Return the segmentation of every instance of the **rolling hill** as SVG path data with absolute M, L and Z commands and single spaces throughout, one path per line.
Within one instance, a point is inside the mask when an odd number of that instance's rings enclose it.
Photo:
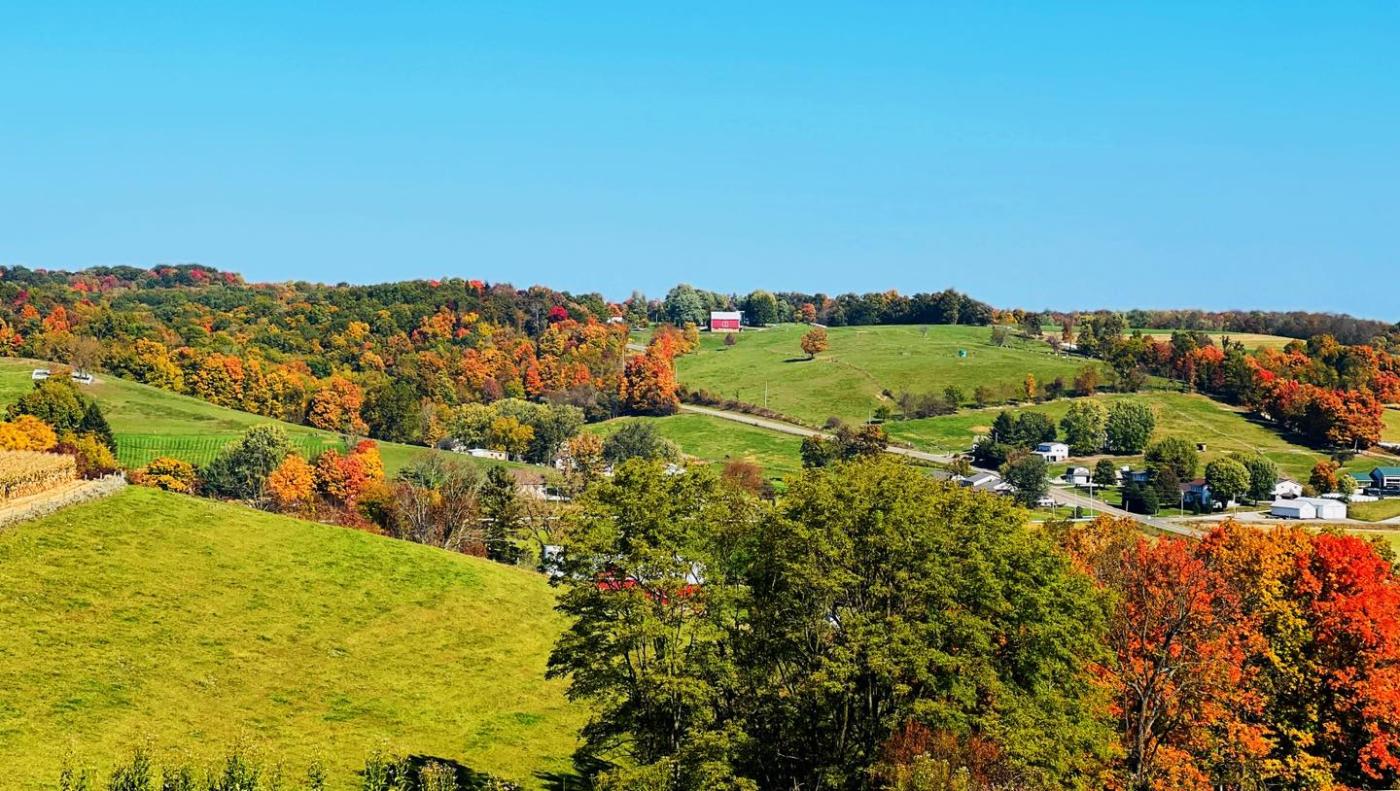
M 678 380 L 689 387 L 760 405 L 816 425 L 832 416 L 863 422 L 879 404 L 892 404 L 883 392 L 941 393 L 949 384 L 958 386 L 968 401 L 979 384 L 993 388 L 999 399 L 1013 395 L 1030 372 L 1042 383 L 1061 376 L 1068 382 L 1081 367 L 1097 362 L 1055 355 L 1046 345 L 1012 337 L 1004 347 L 992 346 L 988 327 L 938 325 L 928 326 L 893 325 L 829 328 L 830 349 L 813 360 L 806 360 L 798 345 L 808 326 L 789 324 L 741 333 L 733 347 L 726 346 L 722 335 L 703 334 L 700 349 L 677 360 Z
M 546 656 L 563 622 L 552 612 L 553 592 L 539 575 L 424 546 L 253 511 L 238 506 L 132 487 L 112 497 L 0 532 L 0 706 L 0 761 L 8 788 L 53 788 L 59 761 L 69 746 L 92 761 L 112 761 L 149 738 L 157 753 L 190 749 L 196 759 L 213 757 L 242 736 L 296 768 L 319 756 L 338 782 L 349 783 L 368 752 L 381 744 L 398 752 L 440 756 L 537 787 L 540 773 L 565 772 L 583 712 L 565 701 L 562 683 L 543 680 Z
M 802 468 L 800 452 L 801 438 L 702 414 L 682 413 L 668 417 L 622 418 L 586 426 L 587 430 L 606 438 L 629 420 L 640 420 L 652 423 L 660 435 L 674 442 L 684 454 L 700 460 L 719 463 L 732 459 L 749 459 L 759 464 L 768 478 L 787 478 L 799 474 Z
M 1094 397 L 1107 405 L 1119 399 L 1138 399 L 1148 403 L 1157 415 L 1157 426 L 1154 439 L 1175 436 L 1206 445 L 1203 461 L 1231 453 L 1261 453 L 1275 461 L 1283 473 L 1305 482 L 1311 467 L 1327 453 L 1290 442 L 1271 427 L 1256 421 L 1247 414 L 1201 395 L 1159 391 L 1146 391 L 1134 394 L 1102 394 Z M 888 422 L 885 427 L 891 437 L 929 451 L 948 452 L 967 450 L 977 435 L 986 433 L 1001 409 L 966 410 L 957 414 L 917 420 Z M 1044 413 L 1058 422 L 1076 399 L 1061 399 L 1045 403 L 1014 408 L 1014 412 L 1033 411 Z M 1360 471 L 1376 465 L 1377 459 L 1359 455 L 1347 468 Z
M 344 444 L 338 434 L 213 405 L 200 399 L 102 374 L 98 383 L 83 387 L 83 391 L 97 399 L 109 421 L 118 444 L 118 459 L 126 467 L 139 467 L 157 456 L 170 455 L 198 464 L 206 463 L 221 446 L 254 425 L 276 423 L 282 426 L 296 445 L 309 453 L 328 447 L 340 447 Z M 24 360 L 0 359 L 0 405 L 9 404 L 32 388 L 31 373 L 37 362 Z M 387 471 L 393 473 L 421 453 L 432 452 L 422 447 L 380 441 L 379 446 Z

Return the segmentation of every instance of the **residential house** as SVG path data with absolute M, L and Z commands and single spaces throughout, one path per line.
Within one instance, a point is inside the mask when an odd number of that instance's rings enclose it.
M 1298 482 L 1288 478 L 1282 478 L 1276 483 L 1271 492 L 1273 499 L 1288 499 L 1301 497 L 1303 492 L 1303 486 Z
M 1238 505 L 1234 500 L 1224 504 L 1216 502 L 1211 495 L 1210 489 L 1204 478 L 1200 478 L 1181 485 L 1184 505 L 1188 507 L 1198 507 L 1204 510 L 1214 510 L 1218 508 L 1229 508 Z
M 1133 483 L 1146 485 L 1152 481 L 1152 475 L 1150 471 L 1145 469 L 1141 470 L 1133 470 L 1129 468 L 1124 468 L 1121 473 L 1120 478 L 1121 484 L 1126 485 Z
M 460 452 L 464 452 L 472 457 L 502 461 L 508 460 L 508 456 L 506 452 L 492 449 L 477 447 L 473 447 Z
M 1044 442 L 1037 445 L 1033 452 L 1034 453 L 1041 456 L 1048 462 L 1052 463 L 1065 461 L 1069 458 L 1070 450 L 1067 444 L 1059 442 Z
M 1063 477 L 1069 483 L 1076 486 L 1088 486 L 1092 479 L 1091 471 L 1086 467 L 1070 467 L 1065 473 Z
M 738 311 L 711 311 L 709 323 L 710 332 L 741 332 L 742 313 Z

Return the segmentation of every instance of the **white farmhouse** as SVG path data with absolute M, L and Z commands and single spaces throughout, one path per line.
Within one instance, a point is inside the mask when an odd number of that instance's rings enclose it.
M 1287 499 L 1301 497 L 1303 492 L 1303 488 L 1301 484 L 1294 480 L 1286 478 L 1281 478 L 1275 485 L 1271 493 L 1274 499 Z
M 1069 458 L 1070 449 L 1067 444 L 1059 442 L 1044 442 L 1037 445 L 1033 453 L 1041 456 L 1048 462 L 1062 462 Z

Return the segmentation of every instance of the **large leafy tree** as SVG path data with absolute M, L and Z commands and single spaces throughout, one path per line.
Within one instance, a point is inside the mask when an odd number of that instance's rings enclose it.
M 1159 469 L 1163 467 L 1170 468 L 1174 474 L 1176 479 L 1182 481 L 1189 481 L 1195 478 L 1200 465 L 1199 454 L 1191 443 L 1181 437 L 1167 437 L 1152 444 L 1146 449 L 1145 460 L 1150 468 Z
M 739 787 L 731 767 L 742 737 L 737 709 L 747 700 L 740 690 L 734 639 L 747 607 L 742 571 L 751 543 L 756 504 L 706 470 L 668 476 L 659 464 L 636 460 L 622 464 L 611 479 L 600 481 L 581 498 L 570 529 L 559 608 L 573 623 L 559 639 L 549 661 L 549 675 L 569 678 L 569 697 L 592 704 L 581 752 L 588 760 L 612 765 L 603 777 L 603 786 L 688 789 Z
M 1145 448 L 1155 428 L 1156 418 L 1150 406 L 1143 402 L 1135 400 L 1122 400 L 1114 403 L 1109 409 L 1106 424 L 1107 442 L 1109 449 L 1116 453 L 1139 453 Z
M 1205 469 L 1205 482 L 1209 488 L 1212 501 L 1224 507 L 1233 501 L 1243 498 L 1250 489 L 1250 472 L 1244 465 L 1234 459 L 1224 458 L 1209 462 Z
M 1107 412 L 1099 401 L 1085 399 L 1073 402 L 1061 420 L 1060 426 L 1064 440 L 1068 444 L 1075 455 L 1082 456 L 1100 452 L 1107 441 L 1106 424 Z
M 1086 667 L 1099 657 L 1103 613 L 1100 600 L 1043 537 L 1026 529 L 1019 511 L 1004 500 L 930 483 L 916 470 L 889 459 L 836 465 L 807 475 L 793 485 L 776 516 L 764 524 L 749 576 L 753 595 L 743 649 L 756 709 L 748 716 L 754 776 L 771 788 L 863 788 L 879 748 L 900 724 L 914 719 L 936 729 L 983 737 L 998 744 L 1033 786 L 1068 788 L 1094 785 L 1086 773 L 1106 745 Z

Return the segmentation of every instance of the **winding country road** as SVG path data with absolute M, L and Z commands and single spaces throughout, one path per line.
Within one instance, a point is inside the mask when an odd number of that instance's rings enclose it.
M 1201 530 L 1187 526 L 1130 512 L 1093 499 L 1074 491 L 1051 487 L 1047 494 L 1059 504 L 1071 507 L 1078 506 L 1087 510 L 1100 512 L 1117 517 L 1129 518 L 1160 531 L 1183 536 L 1197 538 L 1204 534 Z M 707 407 L 683 404 L 680 410 L 731 421 L 769 430 L 804 437 L 811 436 L 830 438 L 830 433 L 771 419 Z M 923 461 L 941 464 L 951 463 L 954 459 L 952 455 L 935 454 L 907 448 L 888 446 L 887 452 Z

